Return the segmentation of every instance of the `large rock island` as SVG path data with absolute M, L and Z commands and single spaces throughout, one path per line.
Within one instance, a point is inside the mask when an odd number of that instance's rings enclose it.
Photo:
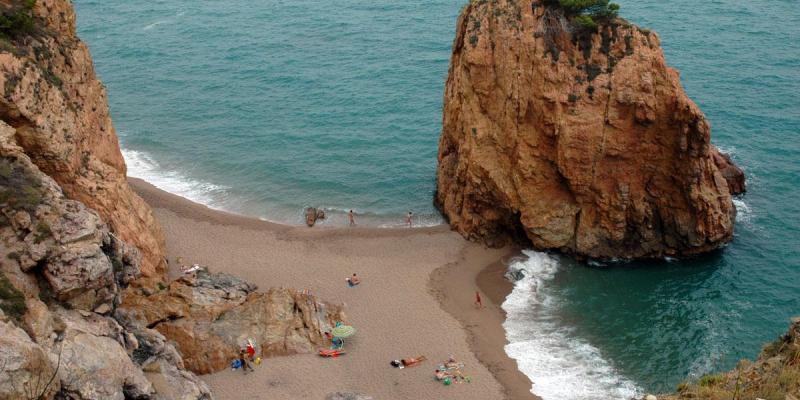
M 690 255 L 714 250 L 732 239 L 736 213 L 731 194 L 744 191 L 744 174 L 710 143 L 710 125 L 701 111 L 683 92 L 677 71 L 667 66 L 657 35 L 611 15 L 593 22 L 551 0 L 476 0 L 467 5 L 460 16 L 445 90 L 443 124 L 438 159 L 436 203 L 455 230 L 469 238 L 497 246 L 522 237 L 539 249 L 555 249 L 587 258 L 643 258 Z

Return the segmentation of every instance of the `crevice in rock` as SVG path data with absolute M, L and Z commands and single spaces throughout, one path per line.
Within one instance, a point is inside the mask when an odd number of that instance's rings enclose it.
M 155 329 L 158 325 L 163 323 L 168 322 L 179 320 L 185 318 L 182 316 L 174 315 L 170 315 L 166 317 L 152 322 L 145 326 L 149 329 Z

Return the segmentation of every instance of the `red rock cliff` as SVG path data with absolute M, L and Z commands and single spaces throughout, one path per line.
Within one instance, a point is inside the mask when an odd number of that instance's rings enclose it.
M 580 33 L 560 10 L 544 6 L 538 1 L 472 0 L 459 17 L 444 98 L 443 128 L 439 147 L 436 202 L 453 228 L 467 237 L 498 246 L 515 237 L 528 238 L 538 249 L 555 249 L 583 256 L 599 258 L 637 258 L 690 255 L 716 249 L 733 238 L 735 211 L 729 191 L 743 189 L 728 185 L 717 162 L 733 168 L 728 174 L 735 177 L 738 170 L 710 144 L 710 126 L 700 109 L 684 94 L 677 71 L 666 65 L 658 36 L 619 19 L 602 25 L 594 32 Z
M 64 0 L 37 0 L 32 11 L 34 21 L 32 29 L 4 32 L 0 45 L 0 119 L 16 129 L 15 140 L 39 168 L 56 181 L 70 198 L 77 200 L 96 210 L 119 237 L 139 248 L 143 256 L 141 268 L 144 275 L 158 278 L 165 272 L 163 235 L 149 208 L 129 187 L 126 180 L 126 168 L 109 113 L 105 89 L 96 76 L 88 49 L 75 34 L 75 16 L 71 2 Z M 0 0 L 0 10 L 10 13 L 25 6 L 22 0 Z

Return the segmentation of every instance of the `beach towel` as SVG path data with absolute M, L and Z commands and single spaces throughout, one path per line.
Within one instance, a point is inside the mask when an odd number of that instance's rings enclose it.
M 323 357 L 328 357 L 335 358 L 341 355 L 347 354 L 342 350 L 336 350 L 320 349 L 319 351 L 319 355 Z

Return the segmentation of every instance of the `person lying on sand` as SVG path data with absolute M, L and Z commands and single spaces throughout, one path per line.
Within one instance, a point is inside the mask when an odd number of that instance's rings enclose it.
M 188 266 L 182 265 L 181 268 L 182 273 L 187 274 L 188 274 L 192 273 L 201 269 L 201 266 L 198 264 L 193 264 L 192 266 Z
M 454 377 L 453 375 L 446 371 L 445 371 L 437 369 L 435 371 L 435 376 L 438 381 L 441 381 L 449 377 Z
M 411 367 L 416 366 L 423 361 L 427 360 L 427 358 L 423 355 L 422 355 L 410 358 L 402 359 L 401 362 L 404 367 Z
M 453 356 L 450 356 L 446 362 L 444 364 L 445 367 L 449 369 L 452 368 L 461 368 L 463 365 L 459 363 L 455 360 Z
M 352 287 L 360 284 L 360 280 L 357 276 L 356 273 L 353 273 L 352 277 L 348 278 L 346 278 L 348 285 Z

